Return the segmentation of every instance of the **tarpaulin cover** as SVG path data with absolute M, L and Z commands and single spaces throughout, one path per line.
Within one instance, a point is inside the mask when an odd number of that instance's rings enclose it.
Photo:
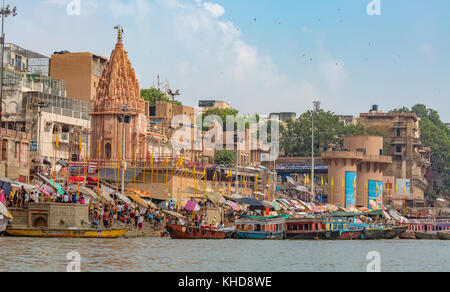
M 184 207 L 187 211 L 198 211 L 200 210 L 200 206 L 196 203 L 190 200 L 189 200 Z
M 243 198 L 239 199 L 233 198 L 227 198 L 228 200 L 236 202 L 242 204 L 251 205 L 249 206 L 256 207 L 273 208 L 273 206 L 271 205 L 266 204 L 256 199 L 248 197 Z

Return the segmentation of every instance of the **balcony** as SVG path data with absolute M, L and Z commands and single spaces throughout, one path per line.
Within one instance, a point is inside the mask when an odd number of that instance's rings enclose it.
M 395 123 L 392 128 L 397 129 L 406 129 L 406 124 L 402 123 Z
M 391 144 L 394 145 L 406 145 L 407 143 L 407 141 L 405 137 L 393 137 L 392 140 Z

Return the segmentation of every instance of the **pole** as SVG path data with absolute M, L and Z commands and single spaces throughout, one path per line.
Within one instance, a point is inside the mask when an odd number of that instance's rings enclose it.
M 312 143 L 311 147 L 312 151 L 312 159 L 311 178 L 311 192 L 313 197 L 313 201 L 314 201 L 315 195 L 314 186 L 315 188 L 315 182 L 314 178 L 315 172 L 314 174 L 315 169 L 315 165 L 314 150 L 314 111 L 313 109 L 312 116 Z
M 123 109 L 124 113 L 123 118 L 122 139 L 122 172 L 121 187 L 121 191 L 122 195 L 125 195 L 125 181 L 124 183 L 125 177 L 125 167 L 126 161 L 125 163 L 125 158 L 126 144 L 125 146 L 126 140 L 126 133 L 125 135 L 126 130 L 125 115 L 127 110 L 127 106 L 125 105 Z
M 0 69 L 0 118 L 0 127 L 1 125 L 2 117 L 3 113 L 2 111 L 3 93 L 3 72 L 4 64 L 3 66 L 4 58 L 4 41 L 5 37 L 4 32 L 4 28 L 5 10 L 4 12 L 5 6 L 5 1 L 3 0 L 2 7 L 2 19 L 1 38 L 1 46 Z

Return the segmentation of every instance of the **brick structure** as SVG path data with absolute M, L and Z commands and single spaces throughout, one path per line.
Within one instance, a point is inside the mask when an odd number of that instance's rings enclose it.
M 9 228 L 13 229 L 34 228 L 39 228 L 55 230 L 78 229 L 86 229 L 90 228 L 89 217 L 89 205 L 54 203 L 29 203 L 26 208 L 21 209 L 13 208 L 9 209 L 14 218 L 14 220 L 10 223 Z

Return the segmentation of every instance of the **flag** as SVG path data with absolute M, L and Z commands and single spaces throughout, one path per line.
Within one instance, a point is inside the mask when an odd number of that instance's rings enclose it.
M 258 175 L 256 175 L 255 180 L 255 185 L 257 188 L 258 184 Z
M 195 176 L 196 172 L 196 166 L 194 165 L 193 173 Z
M 83 146 L 82 143 L 81 135 L 79 135 L 79 153 L 81 154 Z
M 217 172 L 216 169 L 213 176 L 213 181 L 217 180 L 216 179 L 216 176 Z
M 56 132 L 56 149 L 60 148 L 59 147 L 59 141 L 58 136 L 58 132 Z
M 398 185 L 396 183 L 395 189 L 397 195 L 398 193 Z
M 179 160 L 176 165 L 178 167 L 182 166 L 183 162 L 183 155 Z
M 343 177 L 342 179 L 342 187 L 344 190 L 345 186 L 345 182 Z
M 204 167 L 203 176 L 206 177 L 206 167 Z
M 164 166 L 168 165 L 169 159 L 168 160 L 168 155 L 167 155 L 165 160 L 162 166 L 164 167 Z
M 334 180 L 332 176 L 331 181 L 331 185 L 333 188 L 334 184 Z
M 135 149 L 134 161 L 136 165 L 137 162 L 137 149 Z
M 321 178 L 321 186 L 323 186 L 324 185 L 323 176 Z
M 231 169 L 229 173 L 226 177 L 227 178 L 233 177 L 232 176 L 232 171 Z

